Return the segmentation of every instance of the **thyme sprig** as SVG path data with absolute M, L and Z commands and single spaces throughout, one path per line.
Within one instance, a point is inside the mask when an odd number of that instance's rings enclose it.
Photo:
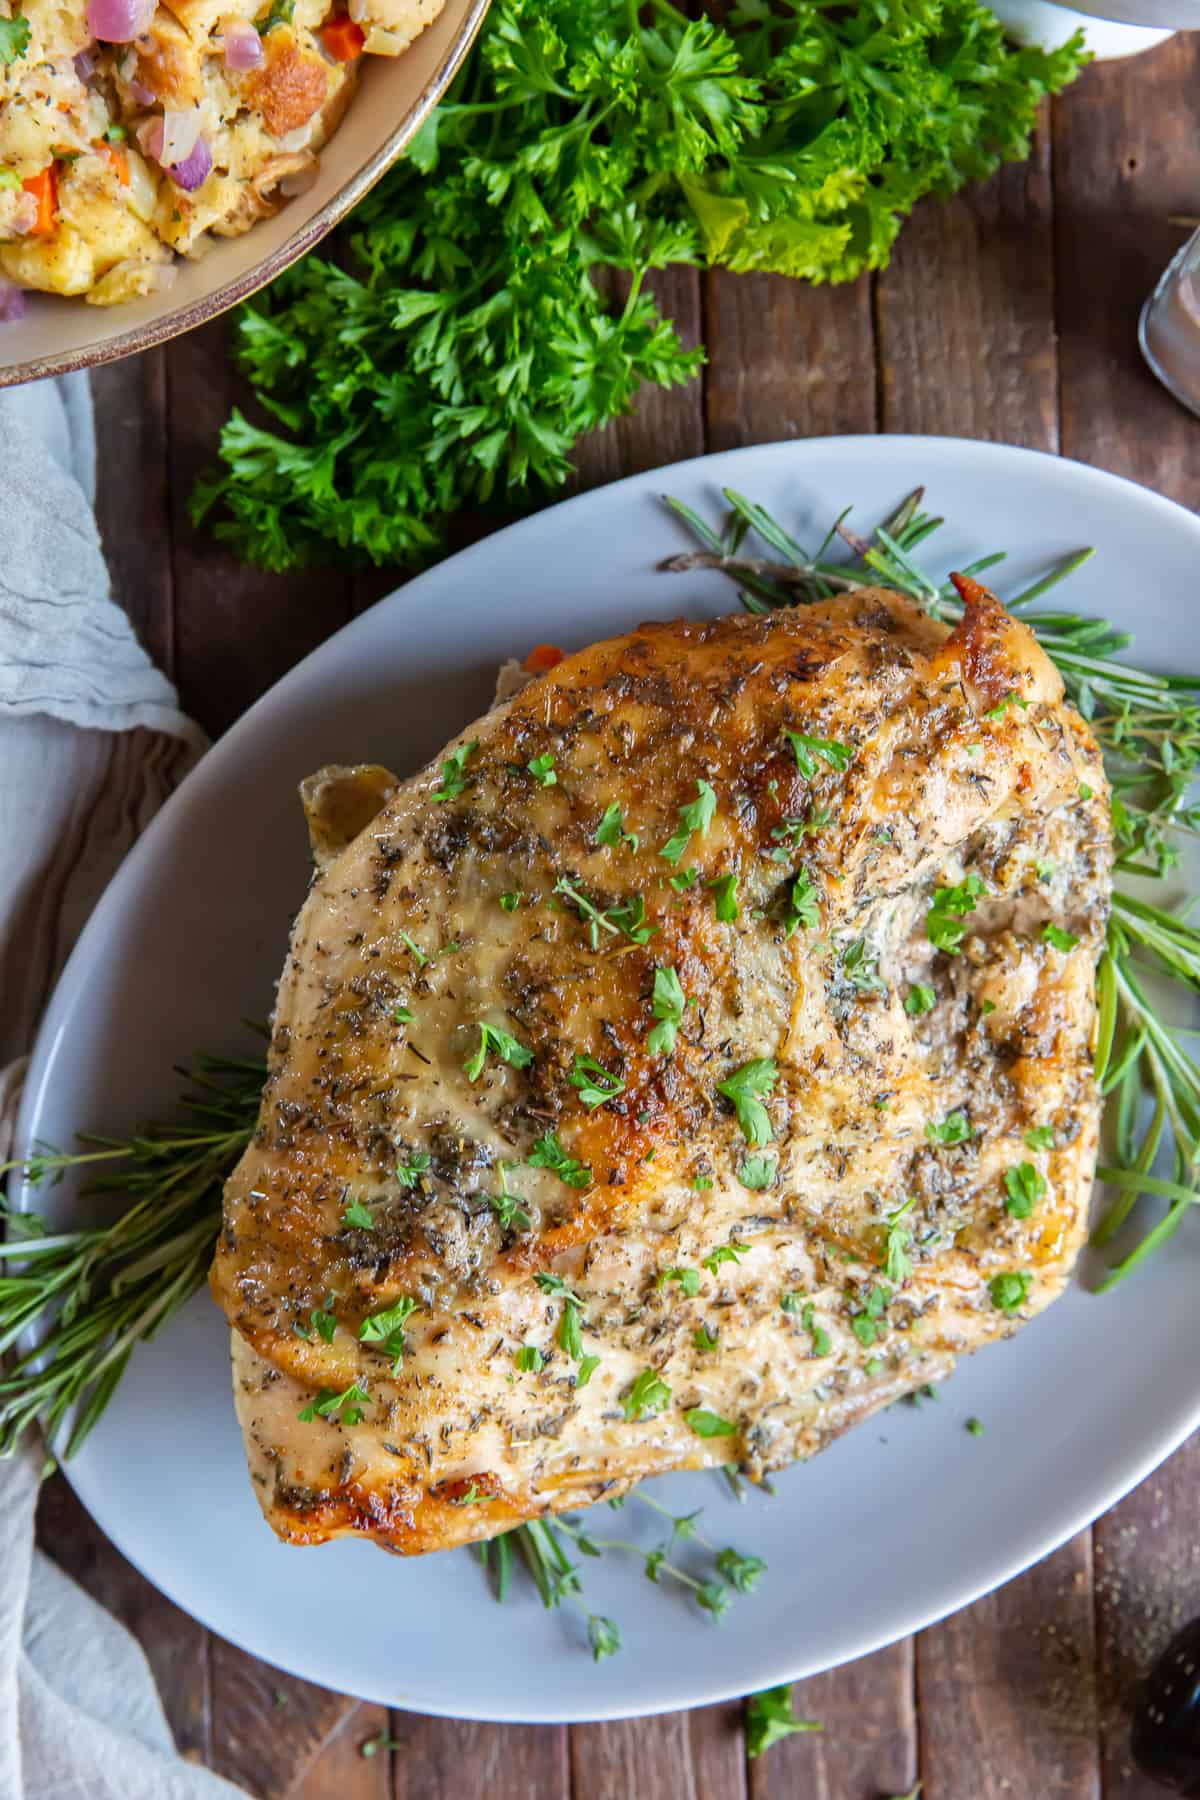
M 1147 982 L 1172 983 L 1200 993 L 1200 931 L 1182 915 L 1118 887 L 1096 984 L 1100 1019 L 1096 1066 L 1116 1158 L 1097 1172 L 1117 1192 L 1093 1233 L 1092 1246 L 1104 1250 L 1124 1227 L 1140 1197 L 1167 1202 L 1161 1218 L 1110 1267 L 1098 1290 L 1112 1288 L 1172 1236 L 1200 1194 L 1200 1067 L 1183 1041 L 1186 1031 L 1165 1021 Z M 1117 659 L 1132 645 L 1132 635 L 1102 618 L 1035 604 L 1089 561 L 1093 551 L 1082 548 L 1005 603 L 1031 627 L 1100 744 L 1112 793 L 1112 821 L 1118 874 L 1162 881 L 1179 862 L 1181 836 L 1200 830 L 1194 786 L 1200 763 L 1200 674 L 1149 672 Z M 719 531 L 680 500 L 666 502 L 705 548 L 671 557 L 662 566 L 669 570 L 716 569 L 737 582 L 745 609 L 760 614 L 880 584 L 905 594 L 941 621 L 955 622 L 963 609 L 950 579 L 936 580 L 916 561 L 915 552 L 945 521 L 923 510 L 924 491 L 918 487 L 866 538 L 851 528 L 844 510 L 811 553 L 761 506 L 732 489 L 723 490 L 730 511 Z M 957 572 L 977 577 L 1003 563 L 1004 553 L 991 553 Z M 771 555 L 754 555 L 746 548 L 756 537 Z

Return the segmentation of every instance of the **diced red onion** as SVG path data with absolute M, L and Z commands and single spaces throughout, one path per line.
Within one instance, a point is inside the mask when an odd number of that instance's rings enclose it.
M 73 64 L 76 75 L 81 82 L 87 82 L 94 72 L 96 66 L 94 53 L 91 48 L 87 48 L 74 56 Z
M 154 91 L 141 81 L 134 79 L 129 81 L 130 96 L 138 105 L 149 106 L 155 104 L 157 97 Z
M 198 188 L 212 171 L 213 161 L 211 150 L 205 138 L 200 136 L 187 158 L 167 166 L 169 175 L 176 185 L 189 192 Z
M 88 0 L 87 13 L 88 27 L 94 37 L 106 42 L 117 43 L 128 43 L 146 31 L 156 9 L 156 0 Z
M 161 117 L 153 116 L 139 122 L 135 128 L 135 136 L 139 146 L 143 153 L 152 157 L 156 160 L 161 160 L 161 155 L 163 136 L 163 122 Z
M 264 50 L 261 37 L 255 26 L 246 20 L 229 20 L 224 29 L 224 55 L 227 66 L 232 70 L 245 71 L 259 67 L 264 61 Z
M 195 106 L 181 110 L 164 109 L 161 148 L 153 152 L 164 166 L 169 167 L 180 164 L 189 158 L 199 138 L 202 120 L 199 107 Z
M 24 291 L 16 285 L 5 282 L 0 285 L 0 324 L 18 323 L 24 316 L 26 311 L 26 296 Z

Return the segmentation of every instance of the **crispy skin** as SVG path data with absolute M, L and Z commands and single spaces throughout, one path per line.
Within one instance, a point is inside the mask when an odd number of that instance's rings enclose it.
M 309 792 L 325 859 L 297 921 L 280 991 L 260 1131 L 228 1185 L 212 1289 L 233 1327 L 235 1392 L 254 1481 L 269 1523 L 293 1543 L 358 1532 L 401 1552 L 437 1549 L 623 1489 L 649 1473 L 737 1461 L 754 1476 L 817 1450 L 846 1428 L 1043 1308 L 1063 1290 L 1084 1233 L 1100 1110 L 1091 1070 L 1094 965 L 1104 936 L 1111 861 L 1104 776 L 1095 746 L 1029 631 L 977 592 L 953 635 L 896 595 L 866 592 L 779 616 L 651 625 L 567 659 L 464 733 L 466 786 L 449 799 L 438 763 L 400 785 L 340 855 L 330 819 L 358 820 L 341 770 Z M 775 1058 L 771 1186 L 746 1186 L 748 1146 L 719 1082 L 758 1057 Z M 956 955 L 936 950 L 925 933 L 931 893 L 971 873 L 985 884 Z M 671 966 L 689 1000 L 672 1057 L 649 1053 L 654 971 Z M 402 1362 L 358 1337 L 363 1319 L 406 1295 L 416 1300 Z M 560 1274 L 579 1297 L 583 1351 L 602 1360 L 581 1387 L 559 1297 L 540 1291 L 537 1271 Z M 653 934 L 645 944 L 582 918 L 562 879 L 606 915 L 640 894 Z M 504 1028 L 534 1055 L 526 1070 L 489 1056 L 478 1081 L 464 1073 L 484 1021 Z M 719 810 L 674 864 L 660 854 L 704 780 Z M 589 1111 L 569 1077 L 581 1052 L 624 1081 L 616 1099 Z M 359 1383 L 367 1394 L 359 1423 L 296 1416 L 315 1396 Z M 548 1128 L 593 1178 L 578 1188 L 527 1159 Z M 1047 1183 L 1026 1219 L 1009 1211 L 1005 1172 L 1028 1161 Z M 628 1419 L 631 1384 L 649 1369 L 671 1390 L 664 1411 Z M 503 1230 L 493 1206 L 503 1162 L 532 1228 Z M 787 930 L 787 898 L 801 869 L 816 893 L 820 920 Z M 1001 1273 L 1027 1273 L 1029 1294 L 1014 1318 L 998 1308 L 988 1284 Z M 597 847 L 596 827 L 615 800 L 639 846 Z M 853 760 L 809 748 L 806 776 L 783 730 L 849 748 Z M 736 873 L 738 918 L 719 921 L 711 881 Z M 959 1108 L 970 1118 L 969 1140 L 943 1144 L 926 1135 Z M 698 1407 L 729 1421 L 730 1435 L 698 1437 L 685 1416 Z M 935 989 L 934 1009 L 914 1018 L 903 1003 L 914 982 Z M 341 1222 L 349 1198 L 371 1204 L 371 1230 Z M 550 752 L 558 782 L 542 787 L 526 765 Z M 1048 921 L 1079 938 L 1065 953 L 1043 940 Z M 1055 1148 L 1030 1151 L 1023 1133 L 1048 1124 Z M 331 1343 L 312 1328 L 314 1307 L 337 1316 Z M 363 818 L 390 790 L 371 770 Z M 543 1353 L 539 1372 L 516 1370 L 520 1345 Z M 703 1258 L 730 1242 L 747 1248 L 707 1268 Z M 695 867 L 699 878 L 681 893 L 668 878 Z M 698 1273 L 695 1295 L 667 1270 Z M 887 1219 L 909 1201 L 890 1246 Z

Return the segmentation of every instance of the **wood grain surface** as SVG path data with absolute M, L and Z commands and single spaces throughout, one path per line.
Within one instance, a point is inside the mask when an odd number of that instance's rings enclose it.
M 42 1545 L 139 1636 L 157 1676 L 180 1748 L 267 1800 L 884 1800 L 922 1782 L 923 1800 L 1150 1800 L 1157 1792 L 1127 1764 L 1127 1713 L 1133 1683 L 1174 1626 L 1200 1609 L 1200 1533 L 1195 1529 L 1200 1443 L 1190 1445 L 1092 1529 L 1007 1587 L 911 1640 L 796 1687 L 796 1710 L 824 1724 L 747 1765 L 737 1707 L 571 1729 L 487 1726 L 387 1713 L 295 1681 L 212 1637 L 150 1588 L 93 1527 L 59 1477 L 47 1486 L 39 1520 Z M 1092 68 L 1046 119 L 1030 162 L 953 203 L 918 210 L 887 273 L 845 289 L 811 290 L 785 280 L 673 271 L 658 290 L 688 339 L 708 345 L 705 375 L 682 391 L 647 394 L 638 412 L 581 447 L 577 481 L 584 487 L 675 459 L 755 441 L 880 429 L 1003 440 L 1061 452 L 1130 476 L 1192 506 L 1200 505 L 1200 428 L 1150 379 L 1135 351 L 1136 311 L 1181 237 L 1170 216 L 1200 210 L 1200 142 L 1193 123 L 1200 84 L 1200 36 L 1182 36 L 1131 62 Z M 100 515 L 116 585 L 151 651 L 178 681 L 184 704 L 215 735 L 307 651 L 398 581 L 395 573 L 269 578 L 244 570 L 187 520 L 186 498 L 237 389 L 221 324 L 94 377 L 102 445 Z M 456 535 L 466 542 L 481 526 L 466 519 Z

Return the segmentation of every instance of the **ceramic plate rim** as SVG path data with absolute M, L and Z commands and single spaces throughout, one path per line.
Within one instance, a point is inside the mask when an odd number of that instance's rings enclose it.
M 212 747 L 151 822 L 102 896 L 63 969 L 35 1042 L 16 1132 L 16 1156 L 28 1151 L 54 1062 L 54 1048 L 71 1006 L 86 988 L 90 941 L 146 865 L 154 864 L 159 841 L 194 793 L 221 780 L 285 690 L 336 644 L 381 631 L 393 609 L 412 605 L 424 582 L 455 564 L 468 584 L 473 566 L 488 559 L 499 542 L 534 544 L 549 514 L 572 513 L 635 491 L 664 493 L 696 471 L 722 470 L 753 459 L 812 458 L 831 446 L 920 468 L 922 449 L 957 449 L 985 464 L 1037 463 L 1064 481 L 1160 513 L 1200 543 L 1200 519 L 1179 504 L 1121 475 L 1037 449 L 974 439 L 916 434 L 848 434 L 750 445 L 694 457 L 588 490 L 517 521 L 413 577 L 327 639 L 261 696 Z M 393 1688 L 382 1683 L 373 1693 L 356 1684 L 362 1699 L 431 1715 L 494 1722 L 553 1724 L 645 1716 L 727 1701 L 756 1688 L 810 1676 L 870 1653 L 941 1620 L 1022 1573 L 1114 1505 L 1152 1472 L 1200 1425 L 1200 1373 L 1191 1399 L 1146 1440 L 1140 1453 L 1085 1499 L 1049 1508 L 999 1557 L 980 1556 L 976 1579 L 951 1578 L 924 1603 L 892 1607 L 876 1630 L 838 1648 L 835 1656 L 797 1661 L 783 1649 L 738 1680 L 716 1672 L 704 1688 L 665 1692 L 635 1709 L 620 1700 L 583 1712 L 569 1705 L 540 1704 L 523 1710 L 440 1701 L 431 1693 L 397 1701 Z M 309 1659 L 283 1663 L 235 1636 L 203 1610 L 188 1602 L 188 1614 L 255 1657 L 308 1679 L 337 1686 L 336 1674 Z M 106 1521 L 101 1528 L 123 1555 L 161 1592 L 182 1606 L 169 1581 L 145 1567 L 123 1529 Z M 64 1471 L 90 1515 L 100 1523 L 67 1464 Z

